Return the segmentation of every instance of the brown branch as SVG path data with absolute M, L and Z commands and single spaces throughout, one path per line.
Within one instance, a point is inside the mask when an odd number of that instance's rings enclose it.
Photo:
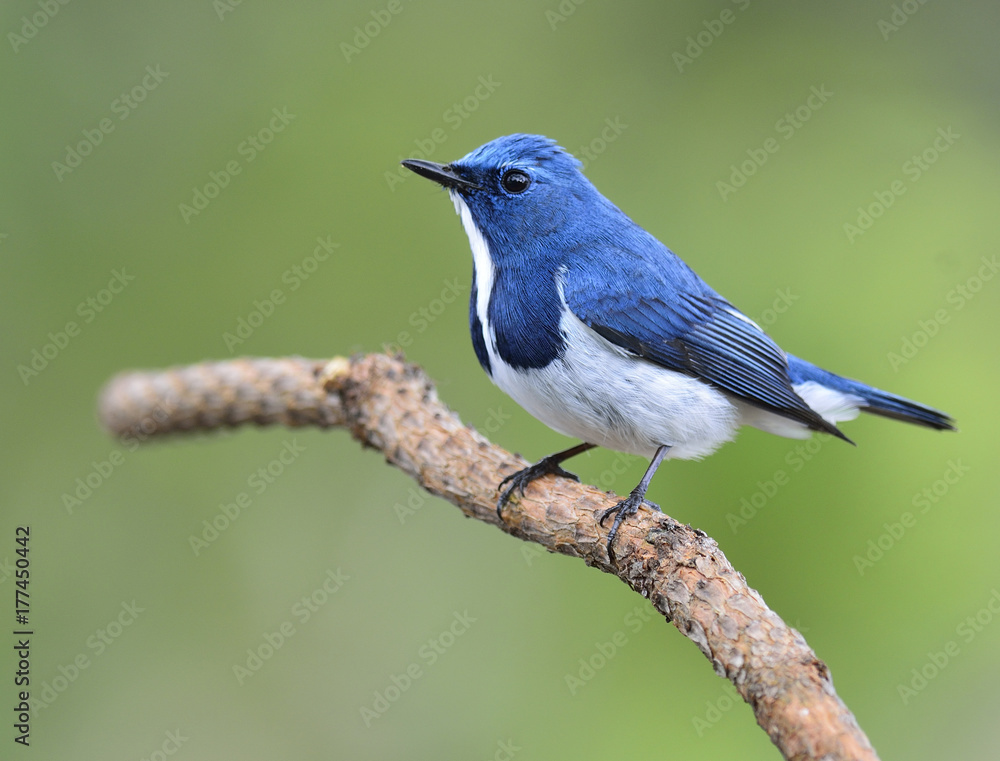
M 502 477 L 526 465 L 525 460 L 491 444 L 438 401 L 435 389 L 419 367 L 381 354 L 322 362 L 302 359 L 249 359 L 201 364 L 159 372 L 123 374 L 112 380 L 101 395 L 100 412 L 103 424 L 116 435 L 141 439 L 170 432 L 211 429 L 242 424 L 333 427 L 346 426 L 362 444 L 382 451 L 388 462 L 408 473 L 426 490 L 455 504 L 468 516 L 496 525 L 513 535 L 570 556 L 618 577 L 650 602 L 704 653 L 717 673 L 730 679 L 786 759 L 878 759 L 850 711 L 835 693 L 828 670 L 798 632 L 784 623 L 731 565 L 712 538 L 663 514 L 643 510 L 623 524 L 616 540 L 617 566 L 609 564 L 604 533 L 594 516 L 619 498 L 570 480 L 546 477 L 530 485 L 524 497 L 512 501 L 501 524 L 495 510 L 496 488 Z

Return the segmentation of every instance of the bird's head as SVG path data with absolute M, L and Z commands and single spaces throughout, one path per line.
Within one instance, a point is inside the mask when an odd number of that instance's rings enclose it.
M 500 247 L 512 243 L 521 251 L 533 240 L 553 233 L 566 234 L 577 220 L 585 219 L 607 203 L 580 171 L 580 162 L 550 139 L 538 135 L 516 134 L 498 138 L 476 149 L 464 157 L 449 164 L 441 164 L 419 159 L 402 160 L 403 166 L 447 188 L 464 218 L 466 207 L 478 229 Z

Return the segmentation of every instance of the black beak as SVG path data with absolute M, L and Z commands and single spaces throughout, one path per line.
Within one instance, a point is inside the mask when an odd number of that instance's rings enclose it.
M 419 175 L 438 183 L 444 187 L 460 190 L 480 190 L 479 186 L 465 179 L 455 172 L 450 166 L 418 159 L 408 159 L 401 161 L 402 165 Z

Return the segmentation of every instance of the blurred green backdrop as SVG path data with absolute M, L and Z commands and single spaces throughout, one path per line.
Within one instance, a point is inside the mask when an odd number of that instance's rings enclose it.
M 469 3 L 456 2 L 216 3 L 66 3 L 12 0 L 0 11 L 1 248 L 3 337 L 0 562 L 4 726 L 1 756 L 13 758 L 15 526 L 31 525 L 32 720 L 30 757 L 50 759 L 240 759 L 652 757 L 775 759 L 778 753 L 695 647 L 614 579 L 466 520 L 339 432 L 269 430 L 186 437 L 133 449 L 97 428 L 94 397 L 115 371 L 245 355 L 333 356 L 399 344 L 437 380 L 442 398 L 497 442 L 534 459 L 567 444 L 495 390 L 476 363 L 467 333 L 468 244 L 445 193 L 397 168 L 403 156 L 450 160 L 503 133 L 546 133 L 583 159 L 596 186 L 796 354 L 951 412 L 963 431 L 944 435 L 867 417 L 844 426 L 859 447 L 815 439 L 811 447 L 751 430 L 704 463 L 670 462 L 650 491 L 669 513 L 709 532 L 772 607 L 800 630 L 832 670 L 838 690 L 885 759 L 995 758 L 1000 744 L 1000 574 L 997 447 L 1000 154 L 1000 7 L 986 0 L 953 2 Z M 599 452 L 571 463 L 584 480 L 626 492 L 645 465 L 609 479 L 616 454 Z M 244 492 L 252 504 L 199 553 L 190 541 Z M 584 664 L 623 637 L 612 658 L 576 685 Z M 234 342 L 241 319 L 260 323 Z

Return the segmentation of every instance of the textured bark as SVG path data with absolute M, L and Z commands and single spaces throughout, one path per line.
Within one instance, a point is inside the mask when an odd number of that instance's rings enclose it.
M 248 359 L 202 364 L 160 372 L 123 374 L 111 381 L 102 394 L 100 412 L 103 424 L 116 435 L 139 437 L 244 424 L 331 427 L 344 425 L 361 444 L 380 450 L 389 462 L 409 474 L 426 490 L 458 506 L 466 514 L 553 551 L 583 559 L 587 564 L 617 576 L 651 603 L 705 654 L 718 674 L 727 677 L 753 709 L 758 722 L 787 759 L 874 759 L 878 758 L 850 711 L 835 693 L 830 674 L 799 633 L 781 620 L 731 565 L 712 538 L 665 515 L 645 510 L 623 523 L 615 543 L 618 563 L 610 565 L 605 545 L 606 531 L 597 525 L 596 513 L 614 504 L 620 497 L 572 481 L 548 476 L 531 484 L 523 497 L 515 496 L 499 521 L 494 507 L 500 479 L 528 464 L 523 459 L 491 444 L 438 401 L 435 389 L 420 368 L 383 354 L 322 362 L 302 359 Z

